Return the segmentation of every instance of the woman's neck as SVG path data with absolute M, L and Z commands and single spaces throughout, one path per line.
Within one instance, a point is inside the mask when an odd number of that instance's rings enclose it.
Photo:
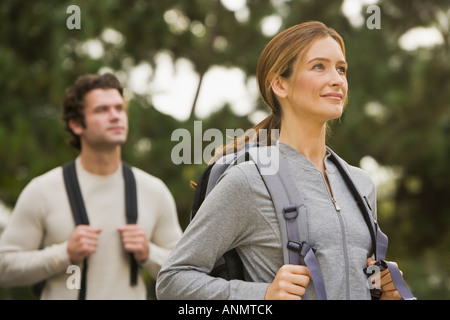
M 326 122 L 322 125 L 305 121 L 299 121 L 292 117 L 287 117 L 282 119 L 279 141 L 290 146 L 307 158 L 323 173 L 325 173 L 324 160 L 326 153 L 326 146 L 325 142 L 326 132 Z

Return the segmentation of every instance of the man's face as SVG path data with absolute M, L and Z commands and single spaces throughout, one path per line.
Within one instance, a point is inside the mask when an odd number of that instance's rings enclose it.
M 78 123 L 71 126 L 73 131 L 80 136 L 82 147 L 90 147 L 98 150 L 112 148 L 122 144 L 126 141 L 128 132 L 128 117 L 126 112 L 123 98 L 116 89 L 95 89 L 88 92 L 85 96 L 85 107 L 84 111 L 85 127 L 83 127 Z

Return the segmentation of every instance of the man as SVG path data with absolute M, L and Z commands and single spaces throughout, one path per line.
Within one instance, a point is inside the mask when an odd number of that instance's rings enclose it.
M 122 88 L 116 77 L 111 74 L 82 76 L 67 90 L 63 108 L 63 118 L 73 139 L 70 143 L 81 151 L 75 161 L 75 168 L 89 223 L 76 226 L 65 187 L 62 167 L 58 167 L 32 180 L 21 193 L 9 222 L 0 239 L 0 286 L 24 286 L 45 282 L 40 299 L 79 299 L 79 286 L 83 262 L 87 257 L 85 299 L 146 299 L 147 293 L 142 272 L 138 272 L 137 284 L 130 283 L 130 254 L 141 268 L 146 269 L 155 279 L 163 262 L 182 235 L 177 216 L 175 202 L 169 190 L 161 180 L 136 168 L 132 168 L 136 183 L 138 216 L 136 224 L 127 224 L 125 212 L 125 184 L 122 171 L 121 146 L 126 141 L 128 132 L 128 119 Z

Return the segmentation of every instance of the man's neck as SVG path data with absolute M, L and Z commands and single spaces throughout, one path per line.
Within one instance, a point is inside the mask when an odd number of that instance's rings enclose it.
M 106 151 L 104 150 L 100 152 L 97 151 L 93 152 L 89 149 L 81 150 L 80 156 L 81 164 L 85 170 L 93 174 L 102 175 L 109 175 L 115 172 L 118 168 L 121 163 L 121 150 L 119 146 L 117 148 Z

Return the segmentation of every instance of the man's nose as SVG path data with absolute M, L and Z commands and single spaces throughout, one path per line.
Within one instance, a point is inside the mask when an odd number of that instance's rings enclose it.
M 112 119 L 118 119 L 120 116 L 120 111 L 115 108 L 110 108 L 109 111 L 109 118 Z

